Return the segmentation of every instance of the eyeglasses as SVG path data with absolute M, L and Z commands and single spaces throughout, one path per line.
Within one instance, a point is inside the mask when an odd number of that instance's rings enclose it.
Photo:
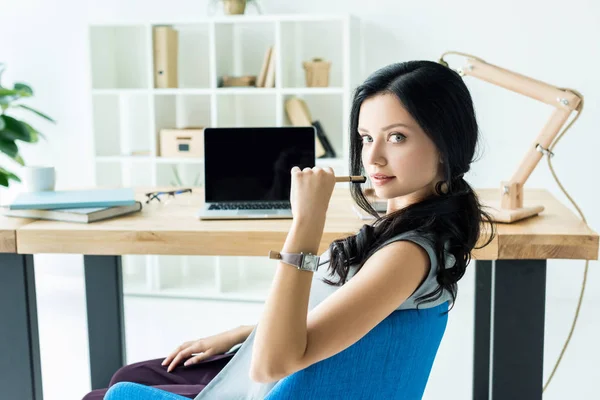
M 175 197 L 175 195 L 183 193 L 192 193 L 192 189 L 188 188 L 184 189 L 182 189 L 170 191 L 162 191 L 152 192 L 146 193 L 146 204 L 150 202 L 155 199 L 159 201 L 160 203 L 161 199 L 161 196 Z

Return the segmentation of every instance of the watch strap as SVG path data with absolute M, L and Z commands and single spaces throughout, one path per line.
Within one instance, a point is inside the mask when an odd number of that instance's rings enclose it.
M 270 250 L 269 255 L 269 259 L 276 259 L 296 267 L 302 270 L 316 271 L 318 267 L 318 263 L 319 257 L 311 254 L 303 253 L 282 253 L 275 251 Z M 305 263 L 305 257 L 310 257 L 316 260 L 311 263 Z M 309 264 L 309 266 L 306 265 Z

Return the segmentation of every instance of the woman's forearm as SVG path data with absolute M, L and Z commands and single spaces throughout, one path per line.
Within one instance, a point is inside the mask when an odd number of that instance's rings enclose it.
M 236 343 L 243 343 L 248 337 L 251 333 L 252 331 L 255 327 L 255 325 L 241 325 L 233 330 L 233 332 Z

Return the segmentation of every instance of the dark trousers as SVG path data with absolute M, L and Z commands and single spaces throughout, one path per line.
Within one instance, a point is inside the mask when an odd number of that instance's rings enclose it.
M 231 359 L 235 353 L 229 354 L 220 354 L 209 357 L 201 362 L 186 368 L 182 363 L 171 372 L 167 373 L 167 366 L 162 366 L 161 363 L 164 358 L 140 362 L 122 367 L 113 376 L 110 383 L 111 386 L 119 382 L 132 382 L 154 387 L 176 394 L 194 399 L 202 390 L 222 369 Z M 102 400 L 105 394 L 108 389 L 97 389 L 87 394 L 82 400 Z

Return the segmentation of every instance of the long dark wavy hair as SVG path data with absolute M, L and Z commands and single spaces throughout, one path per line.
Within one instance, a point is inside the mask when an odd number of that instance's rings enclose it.
M 439 299 L 445 290 L 450 293 L 453 306 L 457 295 L 457 282 L 462 278 L 471 259 L 471 253 L 480 238 L 481 222 L 488 222 L 490 229 L 489 240 L 477 249 L 487 246 L 495 237 L 495 227 L 491 216 L 483 210 L 475 191 L 461 176 L 468 172 L 473 161 L 479 134 L 474 107 L 469 91 L 459 74 L 440 64 L 429 61 L 411 61 L 389 65 L 374 72 L 354 92 L 350 118 L 350 175 L 365 175 L 365 169 L 361 159 L 362 141 L 358 133 L 359 112 L 363 101 L 373 96 L 384 94 L 394 94 L 439 150 L 443 164 L 444 180 L 434 186 L 438 196 L 434 195 L 392 213 L 381 216 L 374 210 L 360 186 L 351 184 L 351 195 L 357 205 L 377 219 L 372 225 L 364 225 L 356 235 L 334 241 L 330 246 L 330 273 L 335 272 L 341 279 L 337 282 L 324 279 L 330 285 L 342 286 L 347 280 L 350 266 L 354 264 L 360 270 L 366 261 L 383 242 L 401 233 L 413 230 L 426 234 L 433 242 L 438 262 L 437 275 L 438 288 L 433 291 L 417 298 L 418 305 Z M 445 249 L 457 259 L 453 267 L 446 268 L 444 245 L 447 241 L 450 246 Z

